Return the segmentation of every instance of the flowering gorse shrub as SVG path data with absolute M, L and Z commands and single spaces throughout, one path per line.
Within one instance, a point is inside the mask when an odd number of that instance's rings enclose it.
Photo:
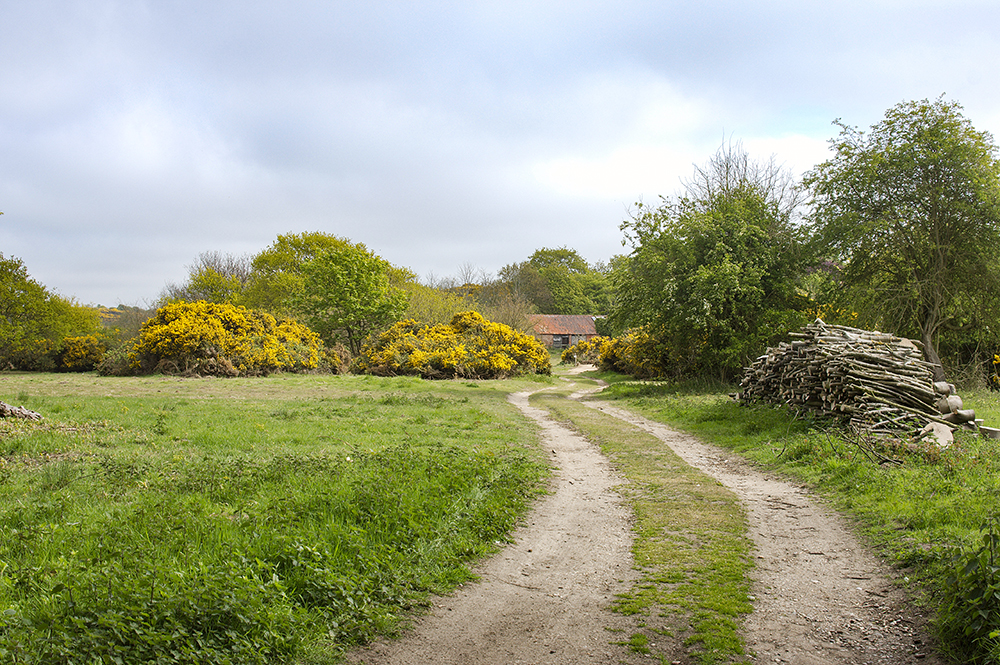
M 629 330 L 613 339 L 602 338 L 599 344 L 598 355 L 601 369 L 630 375 L 639 378 L 652 378 L 668 376 L 673 372 L 667 349 L 652 336 L 647 328 L 643 327 Z
M 457 378 L 494 379 L 533 373 L 547 374 L 551 371 L 548 352 L 537 340 L 506 325 L 488 321 L 475 311 L 457 313 L 449 324 L 426 324 L 410 319 L 399 322 L 364 345 L 352 368 L 357 372 L 384 375 L 417 375 L 427 378 Z
M 582 363 L 595 364 L 599 363 L 601 351 L 603 345 L 610 343 L 613 339 L 601 336 L 597 336 L 587 340 L 581 340 L 566 349 L 562 352 L 560 357 L 562 363 Z
M 161 371 L 166 373 L 229 376 L 265 375 L 275 371 L 300 371 L 318 368 L 323 346 L 318 335 L 299 323 L 291 320 L 276 321 L 270 314 L 228 304 L 199 301 L 191 303 L 172 303 L 160 308 L 143 326 L 129 353 L 132 371 L 139 373 Z
M 82 372 L 94 370 L 103 360 L 106 350 L 106 345 L 94 335 L 67 337 L 62 341 L 61 349 L 57 357 L 57 368 L 64 371 L 77 371 Z

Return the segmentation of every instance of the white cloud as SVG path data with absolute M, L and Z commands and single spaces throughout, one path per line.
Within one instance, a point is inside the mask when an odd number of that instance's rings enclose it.
M 703 161 L 715 150 L 721 138 L 720 110 L 704 99 L 686 96 L 664 79 L 650 72 L 611 74 L 605 73 L 586 82 L 570 97 L 576 101 L 575 112 L 586 119 L 577 124 L 601 129 L 582 137 L 580 144 L 566 143 L 562 154 L 538 159 L 527 167 L 540 185 L 561 196 L 586 199 L 608 199 L 634 201 L 637 197 L 673 194 L 680 184 L 680 178 L 691 175 L 692 164 Z
M 752 157 L 764 160 L 774 157 L 776 163 L 791 172 L 796 178 L 832 156 L 829 149 L 829 144 L 827 140 L 798 134 L 791 134 L 780 136 L 765 136 L 749 137 L 743 140 L 743 146 Z
M 40 281 L 64 294 L 95 302 L 150 299 L 202 251 L 257 252 L 281 233 L 319 230 L 355 238 L 397 263 L 443 276 L 469 260 L 491 270 L 525 258 L 537 247 L 571 245 L 593 261 L 620 251 L 618 224 L 631 201 L 671 194 L 727 140 L 741 141 L 754 158 L 774 158 L 798 174 L 826 158 L 834 117 L 866 128 L 897 102 L 944 94 L 963 103 L 975 127 L 1000 133 L 1000 97 L 991 68 L 1000 56 L 1000 43 L 990 29 L 1000 18 L 996 3 L 874 0 L 837 5 L 780 1 L 757 3 L 569 2 L 551 3 L 278 3 L 270 0 L 212 3 L 125 3 L 115 0 L 0 4 L 0 24 L 19 26 L 0 45 L 0 132 L 0 252 L 20 256 Z

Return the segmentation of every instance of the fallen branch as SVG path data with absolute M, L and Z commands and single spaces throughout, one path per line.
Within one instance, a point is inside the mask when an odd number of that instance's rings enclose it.
M 0 417 L 5 418 L 12 417 L 38 421 L 39 420 L 43 420 L 41 414 L 20 406 L 13 406 L 0 401 Z

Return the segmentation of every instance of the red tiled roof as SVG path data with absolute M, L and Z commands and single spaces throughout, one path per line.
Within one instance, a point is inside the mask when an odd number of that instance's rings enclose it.
M 531 321 L 536 334 L 575 335 L 596 335 L 595 317 L 590 315 L 532 315 Z

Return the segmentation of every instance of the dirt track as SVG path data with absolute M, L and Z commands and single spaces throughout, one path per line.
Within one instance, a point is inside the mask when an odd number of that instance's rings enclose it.
M 627 640 L 633 621 L 607 610 L 614 593 L 626 590 L 635 576 L 632 570 L 630 516 L 613 487 L 620 482 L 598 448 L 572 431 L 550 420 L 545 412 L 528 405 L 528 393 L 512 395 L 510 401 L 540 425 L 544 445 L 551 450 L 555 474 L 553 490 L 537 506 L 514 535 L 515 542 L 477 569 L 482 581 L 465 586 L 452 596 L 436 599 L 430 614 L 417 620 L 414 629 L 398 640 L 383 642 L 349 653 L 348 662 L 372 664 L 647 663 L 651 660 L 612 642 Z M 691 437 L 603 402 L 584 403 L 654 434 L 689 464 L 718 479 L 738 496 L 747 511 L 758 562 L 754 609 L 746 624 L 746 644 L 756 663 L 792 663 L 797 665 L 941 663 L 928 652 L 928 640 L 908 609 L 902 592 L 890 583 L 884 566 L 862 550 L 841 519 L 792 484 L 763 476 L 745 463 Z M 667 662 L 690 663 L 688 653 L 665 654 Z
M 891 583 L 888 569 L 860 547 L 843 518 L 826 508 L 797 485 L 762 475 L 739 458 L 667 427 L 605 403 L 589 401 L 588 405 L 653 433 L 688 464 L 716 478 L 737 495 L 747 511 L 757 562 L 754 609 L 746 624 L 746 647 L 761 663 L 791 663 L 795 665 L 941 663 L 928 652 L 929 645 L 920 620 L 914 618 L 903 591 Z

